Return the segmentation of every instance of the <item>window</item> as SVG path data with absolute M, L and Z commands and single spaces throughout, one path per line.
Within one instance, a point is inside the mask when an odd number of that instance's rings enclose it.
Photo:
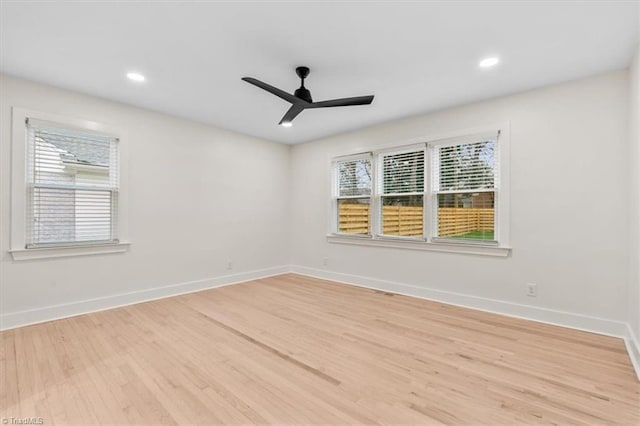
M 334 160 L 334 178 L 336 182 L 334 197 L 335 217 L 334 237 L 329 241 L 353 243 L 353 240 L 339 240 L 340 236 L 348 237 L 354 234 L 367 237 L 371 242 L 359 242 L 368 245 L 396 246 L 401 243 L 411 248 L 471 245 L 478 247 L 504 248 L 501 250 L 484 250 L 491 254 L 508 255 L 508 225 L 505 221 L 508 216 L 506 197 L 499 193 L 506 184 L 500 180 L 508 175 L 508 169 L 500 157 L 507 159 L 500 130 L 452 138 L 429 141 L 416 145 L 382 150 Z M 466 251 L 453 249 L 444 251 Z
M 371 206 L 372 184 L 372 169 L 371 156 L 366 154 L 336 161 L 334 167 L 336 180 L 335 201 L 337 216 L 337 232 L 345 234 L 366 235 L 371 235 Z
M 13 107 L 11 192 L 11 247 L 10 252 L 15 260 L 125 252 L 130 244 L 122 240 L 127 231 L 126 204 L 126 193 L 121 185 L 123 165 L 127 160 L 126 151 L 119 136 L 120 132 L 95 122 Z
M 58 127 L 52 123 L 30 119 L 26 121 L 27 131 L 27 199 L 26 248 L 56 245 L 117 242 L 116 228 L 118 189 L 118 140 L 112 137 Z
M 379 200 L 381 224 L 378 234 L 388 236 L 413 237 L 424 238 L 424 184 L 425 162 L 425 149 L 423 148 L 379 154 L 379 161 L 380 178 L 379 187 Z
M 466 143 L 446 143 L 434 146 L 432 174 L 434 215 L 436 219 L 434 225 L 434 237 L 447 238 L 471 241 L 495 241 L 495 203 L 498 162 L 496 154 L 496 136 L 482 138 L 478 141 Z

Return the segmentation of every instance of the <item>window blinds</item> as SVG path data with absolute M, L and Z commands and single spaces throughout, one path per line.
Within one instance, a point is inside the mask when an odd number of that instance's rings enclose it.
M 432 176 L 434 190 L 438 192 L 476 192 L 484 190 L 493 190 L 497 181 L 498 159 L 496 152 L 496 137 L 476 142 L 442 145 L 436 147 L 433 159 Z
M 28 195 L 29 205 L 27 211 L 27 247 L 117 241 L 116 231 L 116 222 L 118 183 L 118 142 L 116 138 L 79 131 L 60 128 L 53 124 L 29 119 L 27 125 L 28 165 L 27 169 Z
M 371 158 L 360 158 L 358 159 L 337 161 L 338 197 L 366 197 L 371 195 L 372 181 Z
M 384 195 L 393 194 L 420 193 L 424 192 L 424 168 L 425 164 L 424 157 L 424 149 L 407 152 L 386 154 L 382 156 L 382 191 Z

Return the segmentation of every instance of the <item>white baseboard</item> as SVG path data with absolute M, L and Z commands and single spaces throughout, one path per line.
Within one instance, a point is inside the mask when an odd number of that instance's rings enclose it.
M 143 302 L 220 287 L 290 272 L 290 266 L 281 266 L 206 279 L 180 283 L 161 287 L 148 289 L 98 298 L 51 306 L 30 310 L 8 313 L 0 315 L 0 331 L 89 313 L 111 309 Z
M 342 283 L 416 297 L 449 304 L 488 312 L 555 325 L 621 338 L 625 338 L 627 334 L 627 323 L 620 321 L 616 321 L 573 313 L 532 306 L 434 289 L 354 275 L 294 265 L 290 268 L 293 273 L 334 281 Z
M 637 339 L 631 328 L 631 326 L 627 324 L 627 332 L 625 336 L 625 343 L 629 356 L 638 378 L 640 381 L 640 344 Z

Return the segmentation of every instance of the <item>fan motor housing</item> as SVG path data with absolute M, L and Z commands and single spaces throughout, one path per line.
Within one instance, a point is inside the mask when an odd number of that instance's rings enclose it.
M 299 87 L 294 93 L 294 95 L 298 98 L 310 103 L 313 103 L 312 98 L 309 90 L 304 87 Z

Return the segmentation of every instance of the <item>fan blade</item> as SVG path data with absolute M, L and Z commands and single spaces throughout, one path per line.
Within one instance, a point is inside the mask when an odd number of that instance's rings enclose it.
M 303 105 L 299 104 L 295 104 L 291 106 L 291 107 L 286 113 L 283 117 L 279 123 L 281 125 L 284 123 L 291 123 L 296 116 L 302 112 L 305 108 Z
M 301 100 L 293 95 L 275 87 L 251 77 L 243 77 L 242 80 L 254 85 L 270 93 L 279 97 L 284 100 L 293 104 L 300 102 Z
M 310 108 L 333 107 L 345 106 L 364 105 L 371 104 L 374 98 L 373 94 L 368 96 L 365 96 L 346 98 L 315 102 L 311 104 Z

